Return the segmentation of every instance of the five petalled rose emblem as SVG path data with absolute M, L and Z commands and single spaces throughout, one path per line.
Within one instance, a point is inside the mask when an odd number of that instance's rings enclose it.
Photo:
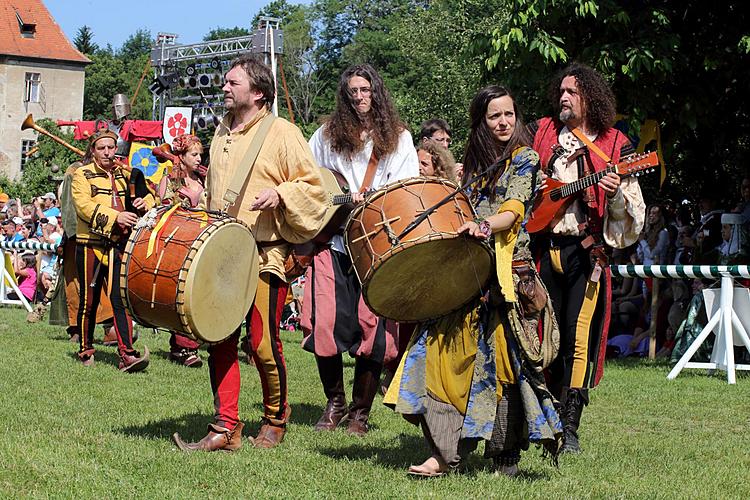
M 179 112 L 169 118 L 167 124 L 169 132 L 172 137 L 176 137 L 186 133 L 187 123 L 188 119 Z

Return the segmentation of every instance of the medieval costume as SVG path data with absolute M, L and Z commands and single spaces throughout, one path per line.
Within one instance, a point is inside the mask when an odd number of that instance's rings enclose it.
M 80 286 L 80 301 L 78 321 L 81 331 L 79 358 L 86 366 L 94 362 L 93 335 L 101 289 L 107 283 L 114 316 L 114 323 L 118 344 L 119 369 L 128 372 L 140 371 L 148 365 L 148 351 L 142 356 L 133 346 L 133 323 L 122 301 L 120 286 L 115 281 L 120 274 L 124 248 L 127 238 L 127 229 L 118 223 L 118 215 L 126 210 L 126 203 L 133 203 L 128 198 L 129 192 L 130 173 L 116 163 L 111 168 L 103 168 L 95 158 L 92 163 L 80 167 L 73 173 L 72 188 L 73 200 L 78 218 L 76 234 L 76 261 Z M 110 131 L 102 131 L 92 137 L 90 148 L 95 149 L 97 142 L 106 139 L 116 141 L 116 135 Z M 142 197 L 147 210 L 157 203 L 152 193 L 145 193 Z
M 347 414 L 349 418 L 348 431 L 361 436 L 367 432 L 370 410 L 377 392 L 383 364 L 396 357 L 398 352 L 398 323 L 378 316 L 367 307 L 362 296 L 361 287 L 346 249 L 343 236 L 335 235 L 327 245 L 317 251 L 307 272 L 300 324 L 304 334 L 303 349 L 314 353 L 325 395 L 328 401 L 323 415 L 316 425 L 316 430 L 332 430 Z M 350 158 L 333 150 L 331 142 L 325 137 L 325 125 L 315 132 L 309 141 L 313 154 L 320 165 L 342 175 L 353 192 L 369 189 L 379 189 L 387 184 L 418 175 L 417 158 L 410 133 L 405 129 L 400 133 L 395 151 L 381 158 L 376 158 L 373 153 L 374 143 L 368 136 L 362 148 Z M 356 359 L 351 405 L 347 408 L 343 375 L 343 357 L 344 351 Z M 375 170 L 369 185 L 364 185 L 371 162 Z
M 541 277 L 549 291 L 560 329 L 560 353 L 550 367 L 548 378 L 552 392 L 561 402 L 566 444 L 573 451 L 579 451 L 577 431 L 583 406 L 589 403 L 588 389 L 597 385 L 602 377 L 611 307 L 611 276 L 606 259 L 607 247 L 624 248 L 636 242 L 643 226 L 645 207 L 639 185 L 633 176 L 622 180 L 620 188 L 613 197 L 608 197 L 603 189 L 596 185 L 585 190 L 583 196 L 574 198 L 549 224 L 550 231 L 534 234 L 533 245 Z M 597 136 L 587 137 L 576 128 L 574 132 L 557 120 L 545 118 L 530 127 L 535 131 L 534 148 L 540 154 L 541 166 L 549 176 L 567 183 L 605 169 L 609 162 L 616 163 L 623 157 L 634 152 L 631 142 L 622 132 L 612 128 Z
M 460 310 L 436 320 L 418 326 L 383 401 L 413 422 L 420 424 L 433 453 L 450 467 L 456 467 L 464 456 L 475 448 L 480 439 L 486 440 L 485 457 L 492 458 L 497 466 L 514 466 L 520 459 L 520 449 L 527 449 L 530 443 L 541 444 L 554 458 L 559 448 L 562 429 L 552 397 L 546 389 L 541 369 L 554 355 L 554 319 L 548 306 L 532 315 L 523 312 L 515 292 L 519 279 L 512 271 L 512 264 L 522 265 L 530 263 L 529 238 L 522 224 L 530 206 L 538 165 L 538 155 L 528 147 L 519 147 L 506 160 L 502 160 L 482 176 L 472 188 L 472 201 L 481 219 L 507 211 L 516 215 L 515 221 L 507 230 L 496 232 L 493 237 L 496 254 L 496 272 L 483 296 Z M 544 342 L 539 343 L 538 328 L 544 330 Z

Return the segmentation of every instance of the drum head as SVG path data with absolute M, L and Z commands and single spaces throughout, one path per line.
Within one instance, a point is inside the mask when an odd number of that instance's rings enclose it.
M 422 321 L 439 317 L 458 309 L 478 296 L 484 290 L 493 269 L 492 254 L 489 247 L 467 237 L 458 236 L 453 238 L 433 240 L 404 248 L 392 258 L 383 260 L 377 270 L 363 288 L 363 296 L 369 307 L 378 315 L 398 321 L 411 322 Z
M 257 245 L 249 229 L 245 226 L 236 222 L 230 222 L 221 225 L 208 235 L 199 247 L 192 263 L 187 270 L 184 297 L 184 311 L 187 322 L 195 336 L 207 342 L 218 342 L 228 337 L 240 326 L 251 306 L 257 289 L 259 267 Z

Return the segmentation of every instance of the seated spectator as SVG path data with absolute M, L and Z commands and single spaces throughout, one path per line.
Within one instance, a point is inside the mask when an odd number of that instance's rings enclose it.
M 56 252 L 44 252 L 41 258 L 41 269 L 40 267 L 42 291 L 45 292 L 52 286 L 57 275 L 56 265 L 58 257 Z M 62 229 L 57 218 L 53 216 L 49 218 L 47 224 L 45 224 L 42 230 L 43 231 L 42 242 L 52 244 L 59 245 L 62 240 Z
M 717 248 L 722 243 L 721 230 L 721 216 L 722 212 L 717 205 L 715 196 L 712 194 L 705 194 L 700 197 L 699 208 L 701 217 L 696 231 L 694 235 L 695 245 L 695 253 L 694 264 L 716 264 L 718 255 Z
M 12 220 L 7 219 L 2 222 L 2 226 L 4 237 L 3 241 L 10 242 L 17 242 L 22 240 L 23 236 L 17 233 L 16 230 L 17 224 Z
M 18 286 L 20 291 L 28 301 L 33 301 L 36 295 L 37 286 L 36 257 L 33 253 L 25 253 L 20 255 L 14 255 L 13 263 L 16 276 L 18 280 Z M 20 299 L 15 292 L 12 291 L 8 293 L 8 298 L 14 300 Z
M 692 282 L 692 289 L 693 295 L 688 307 L 685 319 L 681 323 L 674 335 L 674 346 L 671 353 L 671 363 L 677 363 L 701 332 L 707 321 L 704 304 L 704 300 L 702 291 L 704 287 L 703 281 L 695 278 Z M 692 361 L 701 362 L 709 360 L 712 350 L 713 343 L 712 338 L 714 336 L 713 331 L 692 357 Z
M 639 259 L 644 265 L 665 264 L 669 262 L 668 258 L 669 248 L 669 234 L 666 228 L 666 220 L 659 205 L 653 205 L 648 209 L 646 222 L 640 239 L 638 243 L 638 253 Z
M 675 243 L 676 247 L 674 257 L 672 264 L 677 265 L 689 265 L 693 263 L 694 241 L 692 238 L 694 231 L 691 225 L 687 224 L 679 227 L 677 237 Z
M 49 192 L 33 201 L 36 208 L 36 215 L 38 219 L 53 217 L 60 217 L 61 213 L 60 209 L 57 206 L 57 198 L 55 194 L 51 192 Z M 41 236 L 41 225 L 37 229 L 37 236 Z
M 26 222 L 22 225 L 18 231 L 21 235 L 23 239 L 20 241 L 30 241 L 28 240 L 34 241 L 33 236 L 35 232 L 34 224 Z
M 417 148 L 417 154 L 419 162 L 420 175 L 425 176 L 433 176 L 447 179 L 452 181 L 456 181 L 455 166 L 455 161 L 450 151 L 435 143 L 430 142 L 420 144 Z
M 30 222 L 32 222 L 34 218 L 33 216 L 34 212 L 34 208 L 33 204 L 24 204 L 23 206 L 22 213 L 22 217 L 25 221 Z

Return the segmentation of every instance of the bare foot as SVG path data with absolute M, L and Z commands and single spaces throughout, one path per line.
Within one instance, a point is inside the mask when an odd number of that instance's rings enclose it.
M 408 470 L 409 474 L 431 477 L 440 476 L 447 472 L 449 469 L 448 465 L 438 455 L 433 455 L 420 465 L 410 466 Z

